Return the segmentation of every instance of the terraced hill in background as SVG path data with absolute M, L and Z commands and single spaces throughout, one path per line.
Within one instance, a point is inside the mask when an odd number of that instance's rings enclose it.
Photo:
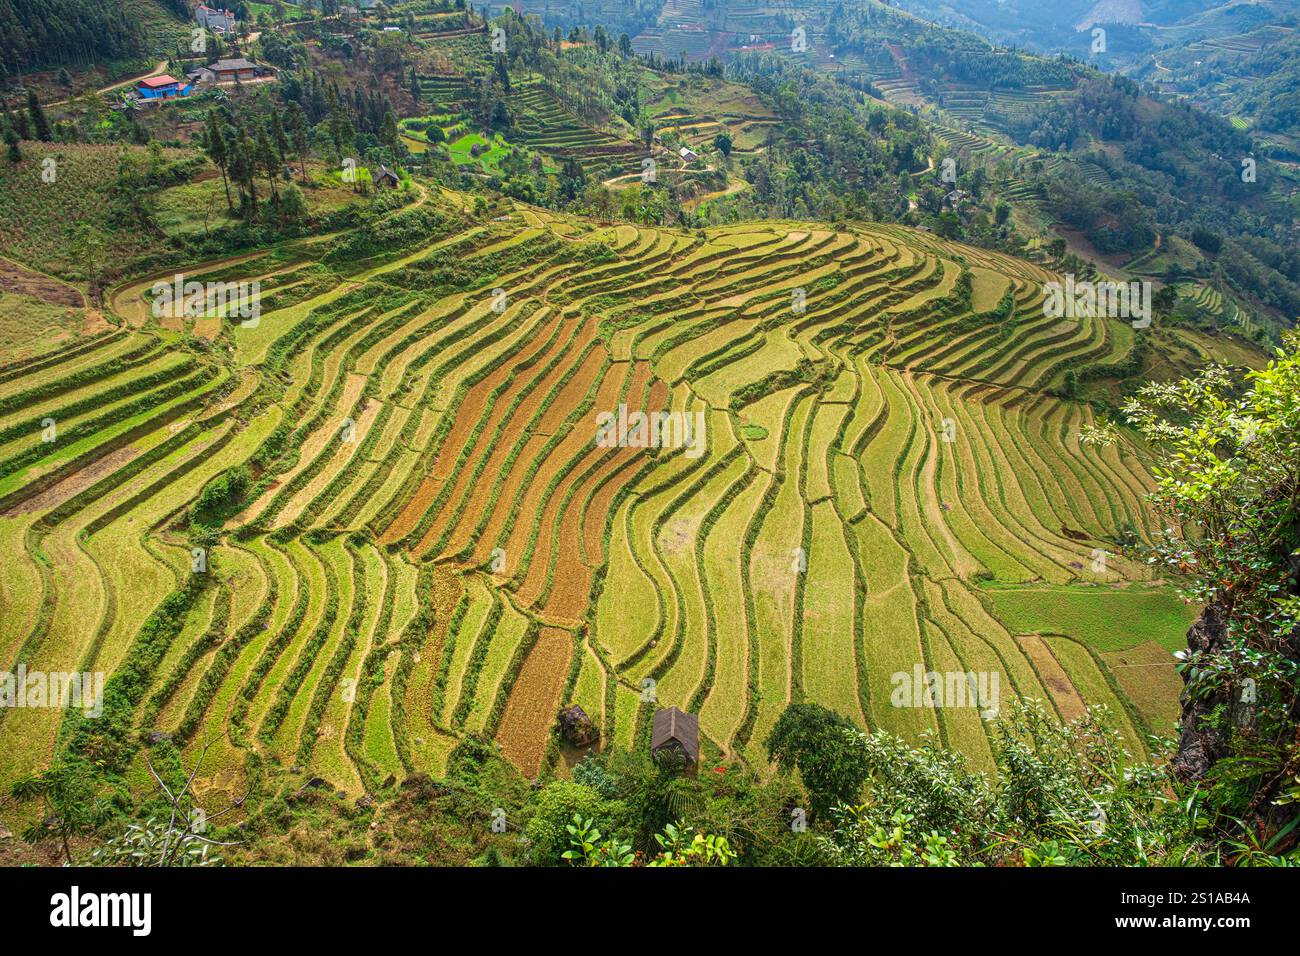
M 659 702 L 698 711 L 708 750 L 762 764 L 761 740 L 789 700 L 816 700 L 868 725 L 914 735 L 929 731 L 988 766 L 989 728 L 972 710 L 891 707 L 891 674 L 914 670 L 999 672 L 1003 694 L 1045 697 L 1063 718 L 1103 701 L 1135 752 L 1146 729 L 1169 729 L 1177 683 L 1161 641 L 1186 627 L 1181 605 L 1113 542 L 1148 539 L 1154 526 L 1141 498 L 1152 483 L 1135 446 L 1095 450 L 1078 441 L 1092 411 L 1046 394 L 1067 370 L 1120 359 L 1133 340 L 1108 321 L 1044 319 L 1041 267 L 898 227 L 832 229 L 781 221 L 691 232 L 589 223 L 505 203 L 475 221 L 448 192 L 366 228 L 189 269 L 188 280 L 262 281 L 263 312 L 257 324 L 149 317 L 150 276 L 116 291 L 110 305 L 124 325 L 0 370 L 0 667 L 117 673 L 110 696 L 142 734 L 165 733 L 193 748 L 211 737 L 205 786 L 234 794 L 318 775 L 353 795 L 413 770 L 439 771 L 458 736 L 485 733 L 528 775 L 560 757 L 549 733 L 561 704 L 580 702 L 611 740 L 629 746 L 648 733 L 647 677 Z M 597 446 L 596 417 L 619 408 L 702 414 L 703 451 Z M 0 711 L 0 786 L 50 760 L 60 728 L 57 710 Z M 190 511 L 213 480 L 246 463 L 255 481 L 195 570 Z

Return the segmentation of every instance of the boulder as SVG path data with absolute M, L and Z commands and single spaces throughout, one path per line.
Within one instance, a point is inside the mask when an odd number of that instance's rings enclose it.
M 572 705 L 559 712 L 558 721 L 562 737 L 567 744 L 574 747 L 586 747 L 592 745 L 599 739 L 600 733 L 596 725 L 580 706 Z

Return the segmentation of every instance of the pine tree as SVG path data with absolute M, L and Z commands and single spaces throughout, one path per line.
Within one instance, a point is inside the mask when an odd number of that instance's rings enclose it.
M 221 170 L 228 209 L 234 211 L 229 191 L 229 183 L 227 172 L 229 157 L 217 114 L 215 110 L 209 110 L 207 121 L 205 151 L 210 160 Z
M 305 154 L 307 150 L 307 124 L 305 115 L 298 103 L 294 102 L 289 105 L 285 118 L 285 125 L 287 133 L 292 142 L 300 163 L 301 175 L 303 183 L 307 181 L 305 169 Z
M 45 115 L 34 90 L 29 88 L 27 93 L 28 109 L 32 123 L 32 128 L 36 139 L 47 142 L 52 141 L 53 137 L 49 123 Z
M 381 125 L 379 138 L 381 142 L 390 149 L 394 163 L 397 159 L 399 142 L 397 125 L 393 112 L 385 112 Z
M 351 119 L 344 108 L 340 107 L 335 110 L 330 119 L 330 130 L 335 149 L 337 160 L 342 161 L 342 150 L 345 143 L 350 144 L 356 139 L 356 132 Z
M 279 212 L 281 222 L 286 225 L 298 225 L 305 221 L 308 215 L 308 208 L 302 191 L 297 184 L 291 183 L 285 189 L 280 201 Z
M 255 182 L 257 159 L 254 145 L 249 139 L 246 130 L 241 127 L 231 151 L 231 168 L 232 176 L 240 186 L 241 196 L 241 204 L 247 212 L 247 218 L 256 219 L 258 207 Z
M 265 130 L 259 129 L 257 133 L 256 146 L 256 161 L 268 179 L 273 203 L 278 204 L 278 194 L 275 182 L 280 166 L 277 160 L 275 149 Z
M 14 164 L 18 163 L 23 159 L 19 143 L 19 138 L 16 132 L 10 124 L 5 123 L 3 137 L 8 148 L 7 153 L 9 161 Z
M 272 111 L 271 116 L 271 129 L 272 141 L 282 167 L 286 162 L 289 151 L 289 142 L 278 112 Z
M 10 112 L 6 107 L 6 113 L 10 124 L 21 140 L 28 140 L 32 139 L 30 124 L 28 114 L 20 108 L 16 113 Z

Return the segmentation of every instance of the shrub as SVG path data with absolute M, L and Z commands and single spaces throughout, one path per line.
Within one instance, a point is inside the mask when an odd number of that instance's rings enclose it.
M 530 842 L 532 863 L 544 866 L 555 866 L 563 863 L 563 853 L 569 849 L 570 837 L 567 828 L 576 814 L 593 822 L 604 833 L 613 835 L 622 821 L 623 809 L 617 802 L 604 800 L 598 792 L 589 786 L 567 781 L 557 781 L 543 788 L 533 800 L 534 810 L 524 829 L 525 835 Z

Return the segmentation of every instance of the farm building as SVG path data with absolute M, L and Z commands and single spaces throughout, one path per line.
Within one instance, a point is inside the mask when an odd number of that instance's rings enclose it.
M 651 740 L 651 753 L 654 758 L 670 757 L 684 762 L 689 770 L 697 767 L 699 759 L 699 720 L 697 716 L 683 711 L 674 706 L 654 712 Z
M 147 77 L 138 81 L 135 92 L 140 98 L 149 100 L 177 98 L 187 96 L 192 88 L 191 84 L 182 82 L 167 74 Z
M 196 22 L 201 26 L 217 34 L 225 34 L 234 31 L 236 17 L 232 12 L 223 8 L 214 8 L 201 4 L 196 8 L 195 15 Z
M 698 154 L 687 146 L 682 146 L 679 151 L 680 156 L 687 165 L 691 164 L 698 160 Z
M 382 187 L 392 189 L 397 188 L 400 183 L 400 179 L 398 175 L 385 166 L 381 164 L 377 171 L 372 172 L 372 180 L 377 187 Z
M 221 59 L 206 66 L 190 71 L 187 75 L 193 82 L 210 82 L 223 83 L 252 80 L 273 75 L 274 71 L 269 67 L 258 64 L 245 58 Z

